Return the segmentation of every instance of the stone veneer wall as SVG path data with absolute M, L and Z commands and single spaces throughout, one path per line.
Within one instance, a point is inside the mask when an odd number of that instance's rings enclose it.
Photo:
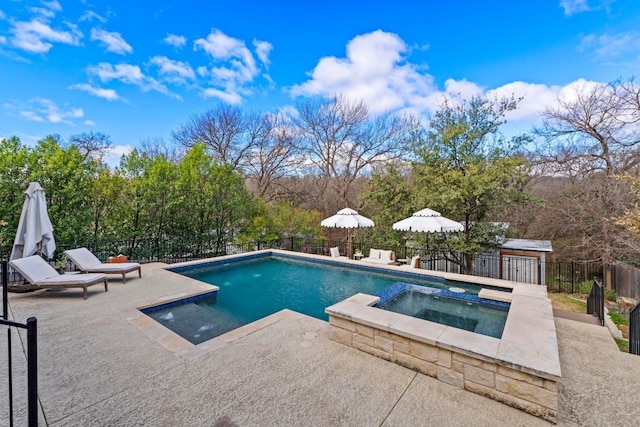
M 555 380 L 547 379 L 511 368 L 479 355 L 470 355 L 418 341 L 330 314 L 329 321 L 331 328 L 330 338 L 337 342 L 417 371 L 446 383 L 490 398 L 555 423 L 557 419 L 557 385 Z

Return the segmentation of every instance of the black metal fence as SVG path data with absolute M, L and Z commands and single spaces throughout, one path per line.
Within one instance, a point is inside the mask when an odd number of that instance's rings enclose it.
M 636 355 L 640 355 L 640 303 L 634 307 L 631 311 L 629 317 L 629 352 Z
M 593 277 L 603 278 L 603 268 L 600 262 L 583 262 L 543 261 L 535 257 L 502 257 L 497 253 L 486 253 L 474 258 L 471 266 L 466 265 L 465 257 L 458 257 L 457 261 L 443 255 L 424 248 L 417 248 L 404 245 L 391 246 L 382 242 L 365 241 L 347 242 L 343 240 L 311 239 L 288 237 L 270 241 L 259 241 L 243 243 L 234 243 L 220 242 L 213 236 L 201 236 L 161 237 L 139 237 L 127 239 L 84 242 L 72 244 L 59 243 L 57 253 L 61 255 L 64 250 L 77 247 L 86 247 L 105 263 L 110 256 L 122 254 L 127 256 L 129 260 L 142 263 L 153 262 L 174 263 L 273 248 L 328 256 L 331 247 L 338 247 L 342 255 L 360 252 L 366 256 L 371 248 L 381 248 L 393 250 L 399 260 L 408 260 L 417 255 L 421 257 L 422 268 L 453 273 L 464 273 L 472 271 L 472 275 L 547 285 L 550 291 L 557 292 L 587 294 L 591 287 L 591 281 Z M 8 257 L 11 247 L 0 248 L 0 259 Z M 20 280 L 19 276 L 9 278 L 11 283 Z M 67 264 L 65 270 L 73 269 L 73 265 Z
M 587 313 L 595 315 L 599 320 L 602 327 L 605 323 L 605 310 L 604 303 L 605 305 L 604 287 L 594 278 L 592 287 L 587 300 Z
M 0 325 L 7 326 L 7 359 L 8 381 L 9 425 L 13 427 L 14 423 L 13 414 L 14 410 L 13 393 L 13 368 L 12 345 L 12 327 L 26 329 L 27 333 L 27 421 L 29 426 L 37 427 L 38 423 L 37 380 L 37 319 L 33 317 L 28 318 L 25 324 L 8 320 L 8 297 L 7 293 L 8 283 L 8 268 L 7 261 L 2 261 L 2 281 L 3 307 L 2 318 L 0 318 Z

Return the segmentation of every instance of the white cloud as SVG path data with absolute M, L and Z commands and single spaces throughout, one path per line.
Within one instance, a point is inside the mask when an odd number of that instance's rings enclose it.
M 602 35 L 590 34 L 584 37 L 577 49 L 582 52 L 591 52 L 595 53 L 596 58 L 600 60 L 609 60 L 623 56 L 628 53 L 637 56 L 640 51 L 640 32 L 636 31 L 630 31 L 614 34 L 604 34 Z
M 13 35 L 11 42 L 16 47 L 32 53 L 44 53 L 49 51 L 53 47 L 52 43 L 60 43 L 79 46 L 79 42 L 83 35 L 75 25 L 68 23 L 69 30 L 67 31 L 54 29 L 45 21 L 38 18 L 28 22 L 24 21 L 14 23 L 10 31 Z
M 186 81 L 195 79 L 195 73 L 192 67 L 188 63 L 172 60 L 163 56 L 156 56 L 151 58 L 150 62 L 159 67 L 159 75 L 164 79 L 173 83 L 182 84 L 186 83 Z
M 42 123 L 46 122 L 53 123 L 57 123 L 74 124 L 73 119 L 79 119 L 84 117 L 84 111 L 80 108 L 61 108 L 54 102 L 48 99 L 38 97 L 28 101 L 25 106 L 16 107 L 20 116 L 28 120 Z
M 166 37 L 163 40 L 164 43 L 171 45 L 175 47 L 182 47 L 186 45 L 186 41 L 187 41 L 185 37 L 169 33 L 168 33 Z
M 93 28 L 91 31 L 91 37 L 90 35 L 92 41 L 100 41 L 107 51 L 113 52 L 119 54 L 133 53 L 133 48 L 124 40 L 120 33 L 114 32 L 109 32 L 101 29 Z
M 398 35 L 377 30 L 373 32 L 355 37 L 347 44 L 347 58 L 326 57 L 321 59 L 311 74 L 311 79 L 290 89 L 293 96 L 331 96 L 340 93 L 353 99 L 362 100 L 368 105 L 372 113 L 379 113 L 424 104 L 425 99 L 437 91 L 432 76 L 420 73 L 417 66 L 406 62 L 404 55 L 409 48 Z
M 61 11 L 62 9 L 61 5 L 60 4 L 57 0 L 53 0 L 49 1 L 43 1 L 42 4 L 49 9 L 56 11 Z
M 68 87 L 71 89 L 75 89 L 83 91 L 91 95 L 111 101 L 119 100 L 120 98 L 116 91 L 112 89 L 108 89 L 97 87 L 87 84 L 76 84 Z
M 208 88 L 203 90 L 203 96 L 210 98 L 217 98 L 229 104 L 233 105 L 237 105 L 242 103 L 242 98 L 240 94 L 234 91 L 230 91 L 226 92 L 213 88 Z
M 91 22 L 95 20 L 100 22 L 102 23 L 106 23 L 108 19 L 104 17 L 91 10 L 87 10 L 79 19 L 80 22 L 84 22 L 86 21 Z
M 133 151 L 134 147 L 127 145 L 112 145 L 106 150 L 104 159 L 107 164 L 113 167 L 117 166 L 120 160 L 123 155 L 127 155 Z
M 107 82 L 111 80 L 118 80 L 130 84 L 135 84 L 139 85 L 143 83 L 145 79 L 145 77 L 138 65 L 122 64 L 113 65 L 109 63 L 101 63 L 96 66 L 92 66 L 88 67 L 88 72 L 97 76 L 103 82 Z
M 207 37 L 195 40 L 194 45 L 194 51 L 202 50 L 214 61 L 210 67 L 198 67 L 197 71 L 200 76 L 208 80 L 209 87 L 205 88 L 202 93 L 204 97 L 217 97 L 226 102 L 236 104 L 242 102 L 242 97 L 251 93 L 247 86 L 254 81 L 260 71 L 253 54 L 247 47 L 244 41 L 231 37 L 214 28 Z M 268 42 L 258 41 L 253 43 L 256 48 L 256 54 L 264 66 L 268 65 L 268 55 L 272 47 Z
M 253 43 L 257 55 L 261 62 L 267 66 L 270 64 L 269 54 L 273 48 L 273 46 L 270 42 L 254 40 Z
M 591 10 L 587 0 L 560 0 L 560 7 L 562 7 L 564 11 L 565 16 L 570 16 L 577 13 L 586 12 Z
M 87 70 L 89 74 L 96 75 L 103 83 L 115 80 L 124 83 L 139 86 L 142 91 L 156 91 L 166 95 L 175 99 L 182 99 L 180 96 L 173 93 L 165 86 L 151 77 L 145 76 L 139 66 L 128 64 L 121 64 L 113 65 L 109 63 L 101 63 L 95 66 L 90 66 Z

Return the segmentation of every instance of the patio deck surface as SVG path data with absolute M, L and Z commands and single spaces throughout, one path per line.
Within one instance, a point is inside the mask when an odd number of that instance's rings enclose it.
M 494 401 L 328 340 L 329 323 L 286 310 L 236 332 L 193 348 L 150 322 L 141 322 L 131 314 L 149 301 L 202 288 L 202 283 L 164 270 L 162 264 L 144 264 L 142 280 L 134 276 L 123 285 L 120 279 L 110 280 L 109 292 L 93 287 L 84 301 L 79 290 L 10 294 L 9 303 L 14 320 L 24 322 L 30 315 L 38 318 L 39 393 L 41 406 L 40 424 L 44 426 L 95 426 L 134 425 L 157 426 L 349 425 L 358 426 L 451 425 L 497 426 L 548 425 L 545 421 Z M 635 395 L 640 388 L 640 357 L 619 352 L 607 328 L 555 317 L 563 379 L 559 383 L 559 426 L 634 425 L 640 412 Z M 26 371 L 24 357 L 14 351 L 16 425 L 25 425 L 26 382 L 18 373 Z M 7 425 L 7 394 L 0 393 L 0 424 Z M 14 331 L 13 348 L 21 352 L 22 343 Z M 6 369 L 1 369 L 0 387 L 6 387 Z M 0 351 L 0 365 L 6 367 L 6 351 Z M 0 333 L 0 346 L 6 346 L 7 333 Z

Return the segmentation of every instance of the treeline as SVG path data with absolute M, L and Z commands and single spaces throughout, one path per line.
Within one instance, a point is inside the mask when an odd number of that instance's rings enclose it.
M 438 111 L 428 118 L 391 115 L 373 116 L 364 104 L 341 97 L 307 101 L 288 113 L 250 113 L 222 104 L 195 116 L 175 131 L 170 141 L 143 141 L 138 149 L 122 157 L 119 166 L 110 169 L 103 161 L 105 151 L 111 144 L 107 136 L 97 133 L 77 135 L 65 141 L 51 135 L 30 148 L 14 137 L 0 141 L 0 222 L 1 244 L 11 245 L 24 198 L 22 192 L 26 182 L 39 181 L 46 192 L 57 241 L 70 244 L 96 239 L 142 236 L 167 237 L 209 236 L 221 244 L 286 236 L 343 238 L 343 231 L 321 229 L 319 220 L 348 205 L 375 220 L 376 228 L 358 231 L 360 237 L 391 245 L 404 244 L 425 245 L 443 253 L 465 254 L 451 260 L 465 266 L 484 248 L 498 245 L 504 236 L 553 240 L 555 251 L 565 259 L 632 260 L 638 253 L 633 224 L 637 194 L 627 187 L 638 175 L 638 88 L 632 80 L 576 88 L 576 94 L 543 114 L 543 126 L 528 134 L 505 138 L 501 130 L 507 115 L 518 107 L 518 98 L 492 100 L 482 97 L 443 100 Z M 452 235 L 409 235 L 391 231 L 391 224 L 426 206 L 465 224 L 465 232 Z

